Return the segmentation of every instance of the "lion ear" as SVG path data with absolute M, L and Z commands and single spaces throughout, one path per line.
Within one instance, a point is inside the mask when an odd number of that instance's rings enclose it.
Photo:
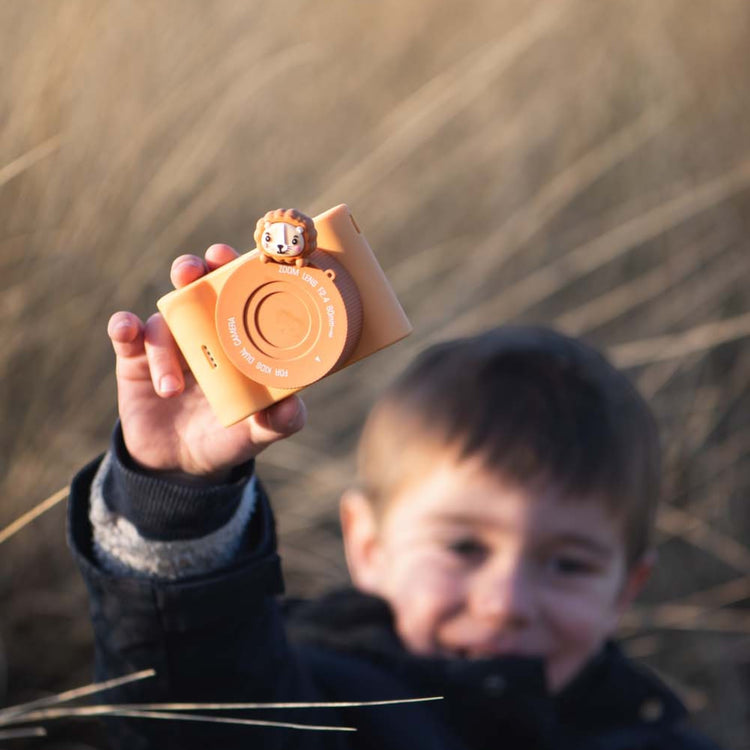
M 296 233 L 299 234 L 303 234 L 304 230 L 303 227 L 297 226 L 295 228 Z
M 271 225 L 272 224 L 268 221 L 265 221 L 264 226 L 264 230 L 267 231 L 270 229 Z

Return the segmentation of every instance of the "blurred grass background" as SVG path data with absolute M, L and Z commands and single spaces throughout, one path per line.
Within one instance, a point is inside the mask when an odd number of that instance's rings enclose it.
M 692 3 L 676 0 L 399 1 L 293 0 L 283 3 L 166 0 L 140 3 L 88 0 L 7 0 L 0 5 L 0 267 L 2 426 L 0 430 L 0 529 L 64 484 L 78 467 L 105 448 L 115 414 L 112 357 L 104 329 L 110 313 L 124 307 L 146 317 L 166 290 L 171 258 L 221 241 L 246 249 L 257 217 L 280 204 L 315 213 L 339 202 L 349 203 L 416 327 L 410 339 L 308 389 L 309 428 L 265 454 L 260 469 L 277 503 L 289 592 L 310 594 L 346 580 L 336 518 L 337 496 L 352 474 L 352 450 L 364 413 L 383 385 L 426 343 L 507 321 L 543 323 L 586 337 L 628 370 L 657 411 L 665 444 L 664 509 L 659 518 L 660 569 L 638 607 L 622 623 L 626 650 L 661 672 L 695 712 L 695 724 L 729 748 L 750 748 L 750 602 L 749 419 L 750 333 L 750 5 L 741 0 Z M 60 505 L 0 547 L 0 634 L 8 666 L 0 674 L 6 705 L 89 682 L 92 644 L 83 588 L 64 543 L 64 509 Z

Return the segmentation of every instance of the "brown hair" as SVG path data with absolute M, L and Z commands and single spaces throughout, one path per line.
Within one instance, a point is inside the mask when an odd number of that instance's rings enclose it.
M 590 499 L 603 503 L 612 514 L 623 519 L 628 565 L 636 561 L 648 548 L 659 491 L 660 455 L 656 424 L 650 410 L 628 379 L 609 364 L 603 356 L 582 342 L 543 328 L 503 327 L 476 336 L 442 343 L 427 349 L 382 396 L 366 422 L 359 448 L 359 477 L 363 491 L 378 510 L 399 488 L 431 468 L 439 450 L 460 460 L 477 457 L 485 468 L 503 479 L 524 485 L 553 485 L 567 499 Z

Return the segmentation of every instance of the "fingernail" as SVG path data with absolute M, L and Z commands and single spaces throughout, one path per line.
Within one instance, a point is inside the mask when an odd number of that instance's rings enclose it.
M 131 328 L 131 323 L 129 319 L 120 319 L 113 325 L 113 330 L 117 331 L 121 331 L 126 330 Z
M 187 258 L 180 261 L 177 265 L 178 268 L 187 267 L 203 270 L 205 265 L 199 260 L 194 258 Z
M 162 394 L 170 394 L 178 392 L 180 389 L 180 383 L 177 377 L 173 375 L 164 375 L 159 382 L 159 389 Z

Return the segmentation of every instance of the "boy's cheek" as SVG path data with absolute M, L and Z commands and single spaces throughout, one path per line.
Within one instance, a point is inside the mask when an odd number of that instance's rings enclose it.
M 414 599 L 409 607 L 400 606 L 394 609 L 395 628 L 406 649 L 412 653 L 425 656 L 434 654 L 436 650 L 436 638 L 435 629 L 432 625 L 434 618 L 431 602 L 424 597 Z
M 451 576 L 443 575 L 438 572 L 425 572 L 407 576 L 397 581 L 386 597 L 394 608 L 405 611 L 410 610 L 418 614 L 417 619 L 425 621 L 437 619 L 440 615 L 456 608 L 460 599 L 460 586 Z
M 386 563 L 383 578 L 384 586 L 390 597 L 402 599 L 424 596 L 430 598 L 440 598 L 441 594 L 449 595 L 456 587 L 457 582 L 455 572 L 451 570 L 439 552 L 429 549 L 420 549 L 416 547 L 391 550 L 385 550 Z
M 597 607 L 583 602 L 576 606 L 570 606 L 557 611 L 554 617 L 548 619 L 551 645 L 548 667 L 551 685 L 557 686 L 575 676 L 590 658 L 594 656 L 614 633 L 617 625 L 617 617 L 614 609 Z
M 573 593 L 553 589 L 547 591 L 541 599 L 539 613 L 544 618 L 546 627 L 554 636 L 557 641 L 574 647 L 604 640 L 613 633 L 617 626 L 618 612 L 616 601 L 595 589 Z
M 460 609 L 460 584 L 452 577 L 433 570 L 419 573 L 400 580 L 399 584 L 385 594 L 393 612 L 397 631 L 401 639 L 410 651 L 424 655 L 433 654 L 439 649 L 438 636 L 441 625 Z

